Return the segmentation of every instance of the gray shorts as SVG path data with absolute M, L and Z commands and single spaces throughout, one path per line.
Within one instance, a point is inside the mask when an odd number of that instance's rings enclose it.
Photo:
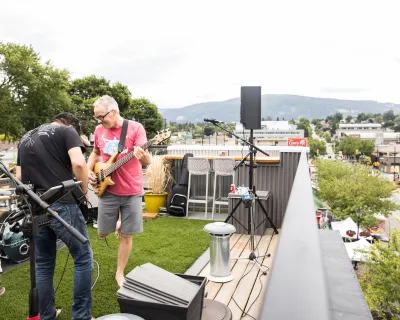
M 123 234 L 135 234 L 143 232 L 142 215 L 142 195 L 130 196 L 118 196 L 105 192 L 102 197 L 99 198 L 98 209 L 98 219 L 97 221 L 99 234 L 108 234 L 114 232 L 116 229 L 116 225 L 120 212 L 121 214 L 121 227 L 120 232 Z

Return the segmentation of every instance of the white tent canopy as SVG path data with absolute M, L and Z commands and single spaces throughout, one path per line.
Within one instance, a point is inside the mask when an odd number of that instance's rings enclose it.
M 331 222 L 331 226 L 332 230 L 334 230 L 339 231 L 342 238 L 353 239 L 357 239 L 357 224 L 353 221 L 351 217 L 349 217 L 343 221 L 339 221 Z M 355 236 L 351 237 L 345 233 L 349 230 L 355 231 Z M 360 228 L 359 232 L 360 232 L 364 231 Z
M 361 239 L 357 241 L 344 243 L 347 252 L 349 257 L 352 261 L 365 261 L 367 257 L 367 253 L 360 252 L 357 250 L 364 250 L 368 251 L 371 245 L 365 238 L 359 238 Z

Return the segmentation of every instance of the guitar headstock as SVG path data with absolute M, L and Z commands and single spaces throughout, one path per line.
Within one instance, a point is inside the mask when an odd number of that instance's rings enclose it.
M 171 137 L 171 133 L 170 129 L 166 128 L 168 129 L 162 130 L 164 131 L 158 132 L 158 133 L 152 140 L 154 141 L 153 144 L 159 144 L 164 141 Z

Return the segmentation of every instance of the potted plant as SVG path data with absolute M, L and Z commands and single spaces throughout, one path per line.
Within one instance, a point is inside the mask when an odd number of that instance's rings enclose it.
M 146 208 L 146 213 L 159 213 L 159 208 L 165 206 L 166 199 L 168 193 L 165 191 L 170 180 L 172 180 L 172 177 L 170 169 L 170 163 L 161 156 L 159 155 L 151 155 L 151 163 L 147 167 L 145 174 L 149 191 L 144 193 L 144 197 Z

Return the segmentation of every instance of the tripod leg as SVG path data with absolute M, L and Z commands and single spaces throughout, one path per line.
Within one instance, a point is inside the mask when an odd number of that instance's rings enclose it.
M 268 274 L 267 273 L 267 270 L 256 260 L 258 259 L 254 259 L 254 263 L 255 262 L 262 273 L 264 275 Z
M 261 200 L 257 197 L 257 200 L 260 206 L 264 213 L 264 214 L 270 223 L 274 230 L 276 234 L 280 234 L 279 233 L 277 229 L 269 216 L 267 212 L 262 204 Z
M 234 216 L 233 218 L 233 215 L 234 213 L 242 202 L 242 201 L 241 197 L 240 199 L 236 205 L 231 212 L 225 220 L 224 222 L 227 223 L 227 222 L 231 217 L 233 221 Z

